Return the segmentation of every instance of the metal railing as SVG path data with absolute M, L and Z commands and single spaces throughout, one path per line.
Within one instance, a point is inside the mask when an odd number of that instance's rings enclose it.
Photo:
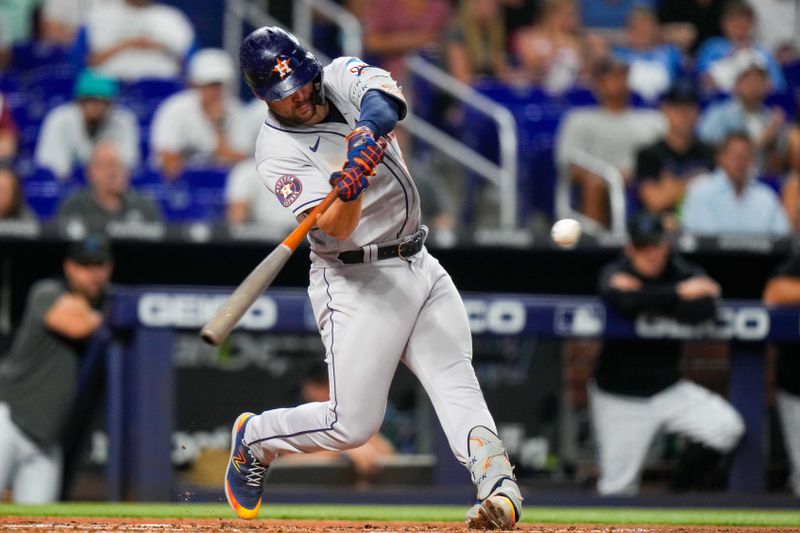
M 481 112 L 496 124 L 499 132 L 500 158 L 499 165 L 410 111 L 405 119 L 399 125 L 412 135 L 421 139 L 481 176 L 500 189 L 499 224 L 505 228 L 517 228 L 517 200 L 518 140 L 516 122 L 510 111 L 422 58 L 412 56 L 406 61 L 409 71 L 422 78 L 442 91 Z M 329 0 L 298 0 L 295 4 L 295 21 L 299 29 L 294 30 L 300 39 L 321 62 L 326 63 L 331 60 L 312 46 L 309 25 L 311 18 L 310 12 L 315 9 L 324 14 L 337 15 L 328 17 L 335 24 L 339 25 L 344 35 L 358 35 L 358 44 L 344 44 L 347 55 L 361 55 L 361 29 L 357 19 L 348 13 L 349 17 L 341 17 L 340 6 L 331 7 Z M 281 23 L 248 0 L 226 0 L 224 46 L 234 57 L 238 57 L 238 49 L 243 37 L 243 21 L 254 26 L 273 25 L 284 27 Z M 359 25 L 357 33 L 351 26 L 354 21 Z
M 574 218 L 580 221 L 584 229 L 591 233 L 598 234 L 610 234 L 615 238 L 624 239 L 626 232 L 625 226 L 626 212 L 625 181 L 620 171 L 612 165 L 586 152 L 576 149 L 571 149 L 568 154 L 567 165 L 574 165 L 589 171 L 603 180 L 607 185 L 609 193 L 609 200 L 611 215 L 611 226 L 609 230 L 593 219 L 586 216 L 572 207 L 570 199 L 571 195 L 572 183 L 569 172 L 559 171 L 556 192 L 556 213 L 558 218 Z
M 360 57 L 363 51 L 362 42 L 362 26 L 358 18 L 341 6 L 329 0 L 294 0 L 293 7 L 294 30 L 297 36 L 307 42 L 312 42 L 313 20 L 314 14 L 321 15 L 338 26 L 341 30 L 343 55 Z
M 425 140 L 499 187 L 500 191 L 500 225 L 506 228 L 513 228 L 517 226 L 517 182 L 518 160 L 518 139 L 516 122 L 511 112 L 505 107 L 492 100 L 429 62 L 417 56 L 412 56 L 406 62 L 410 72 L 424 79 L 444 92 L 485 115 L 497 125 L 499 135 L 500 157 L 499 165 L 491 161 L 479 153 L 421 119 L 414 117 L 406 126 L 409 131 Z

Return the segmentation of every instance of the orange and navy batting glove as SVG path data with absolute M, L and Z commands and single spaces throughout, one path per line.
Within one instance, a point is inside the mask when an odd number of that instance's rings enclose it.
M 347 166 L 358 169 L 368 176 L 374 175 L 376 166 L 382 161 L 384 148 L 375 138 L 373 132 L 366 126 L 358 126 L 346 137 L 347 147 Z
M 345 165 L 345 167 L 340 171 L 335 172 L 331 174 L 329 181 L 333 187 L 337 190 L 337 194 L 340 199 L 345 202 L 349 202 L 355 200 L 368 187 L 369 182 L 363 171 L 359 168 L 350 167 L 349 165 Z

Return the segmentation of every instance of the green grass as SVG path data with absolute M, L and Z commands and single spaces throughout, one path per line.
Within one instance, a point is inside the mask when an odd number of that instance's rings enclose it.
M 565 507 L 527 507 L 522 521 L 529 523 L 562 523 L 697 525 L 734 526 L 800 527 L 800 510 L 688 509 L 575 508 Z M 372 505 L 294 505 L 276 504 L 266 506 L 262 511 L 262 518 L 285 519 L 387 521 L 463 521 L 465 508 L 461 506 L 400 506 Z M 70 503 L 42 506 L 0 505 L 0 516 L 49 516 L 187 518 L 233 518 L 232 514 L 227 505 L 209 504 L 147 504 Z

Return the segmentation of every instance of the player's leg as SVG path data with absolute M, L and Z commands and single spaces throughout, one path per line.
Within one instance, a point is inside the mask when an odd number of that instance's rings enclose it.
M 347 277 L 337 274 L 335 268 L 313 269 L 309 291 L 326 350 L 330 383 L 330 402 L 304 404 L 295 408 L 270 410 L 254 418 L 248 425 L 245 436 L 247 443 L 253 447 L 262 460 L 269 461 L 278 453 L 349 449 L 362 445 L 378 430 L 383 419 L 390 385 L 413 323 L 406 315 L 408 309 L 416 310 L 422 301 L 420 289 L 395 279 L 395 274 L 406 275 L 407 266 L 398 264 L 396 268 L 371 265 L 356 265 L 348 268 Z
M 589 400 L 591 417 L 600 463 L 600 476 L 597 486 L 598 492 L 603 495 L 634 495 L 638 492 L 641 474 L 648 450 L 653 439 L 659 430 L 660 423 L 649 398 L 633 399 L 605 392 L 592 383 L 589 387 Z
M 512 526 L 519 519 L 522 499 L 504 448 L 497 435 L 494 421 L 487 407 L 471 363 L 472 345 L 467 315 L 460 297 L 450 277 L 432 256 L 423 251 L 410 266 L 419 278 L 419 285 L 429 287 L 430 292 L 419 314 L 405 350 L 403 361 L 419 379 L 429 396 L 454 454 L 461 463 L 466 465 L 477 488 L 479 503 L 468 518 L 486 528 L 503 528 Z
M 12 483 L 12 492 L 15 503 L 26 504 L 42 504 L 51 503 L 57 500 L 61 486 L 62 464 L 62 452 L 58 445 L 41 448 L 28 440 L 22 452 Z
M 777 405 L 778 413 L 780 418 L 786 451 L 790 462 L 791 472 L 790 482 L 793 491 L 796 496 L 800 496 L 800 397 L 779 389 L 777 396 Z
M 10 412 L 7 404 L 0 402 L 0 493 L 9 488 L 10 480 L 15 468 L 17 453 L 16 439 L 18 434 L 18 430 L 10 418 Z
M 385 411 L 389 387 L 422 299 L 421 290 L 411 281 L 406 263 L 399 261 L 388 265 L 354 265 L 347 268 L 347 276 L 339 275 L 334 268 L 312 268 L 309 293 L 325 347 L 330 379 L 330 401 L 304 404 L 294 408 L 269 410 L 259 415 L 246 414 L 239 417 L 232 433 L 233 444 L 225 484 L 228 501 L 241 518 L 255 518 L 260 507 L 264 475 L 269 462 L 280 453 L 348 449 L 360 446 L 379 429 Z
M 724 398 L 699 385 L 687 380 L 682 380 L 654 397 L 659 412 L 664 415 L 666 430 L 683 434 L 721 453 L 727 453 L 733 450 L 743 435 L 745 428 L 741 416 Z

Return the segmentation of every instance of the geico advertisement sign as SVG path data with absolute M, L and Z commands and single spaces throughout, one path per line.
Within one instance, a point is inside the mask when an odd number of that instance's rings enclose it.
M 212 316 L 215 311 L 224 303 L 227 297 L 223 295 L 214 296 L 209 295 L 154 293 L 146 293 L 138 300 L 138 319 L 144 326 L 159 327 L 198 328 L 203 326 Z M 261 296 L 251 306 L 240 321 L 240 325 L 246 329 L 265 330 L 273 328 L 277 322 L 278 312 L 276 301 L 267 296 Z
M 138 319 L 142 325 L 154 327 L 201 328 L 226 299 L 225 295 L 146 293 L 138 301 Z M 522 302 L 511 300 L 488 301 L 475 299 L 466 299 L 465 304 L 472 332 L 477 334 L 488 333 L 501 335 L 518 334 L 526 328 L 526 309 Z M 277 324 L 279 308 L 277 301 L 268 296 L 261 296 L 246 313 L 240 323 L 243 328 L 254 330 L 269 330 Z
M 641 316 L 636 320 L 635 327 L 637 336 L 644 338 L 667 338 L 682 339 L 705 338 L 728 340 L 732 339 L 744 341 L 758 341 L 766 338 L 770 329 L 770 315 L 765 309 L 758 307 L 742 307 L 740 308 L 724 308 L 720 310 L 716 321 L 698 325 L 688 325 L 679 323 L 672 319 L 661 317 Z
M 490 301 L 474 299 L 466 299 L 464 303 L 467 313 L 472 333 L 477 334 L 487 333 L 501 335 L 508 335 L 521 333 L 525 329 L 527 313 L 523 303 L 515 300 L 502 300 Z

